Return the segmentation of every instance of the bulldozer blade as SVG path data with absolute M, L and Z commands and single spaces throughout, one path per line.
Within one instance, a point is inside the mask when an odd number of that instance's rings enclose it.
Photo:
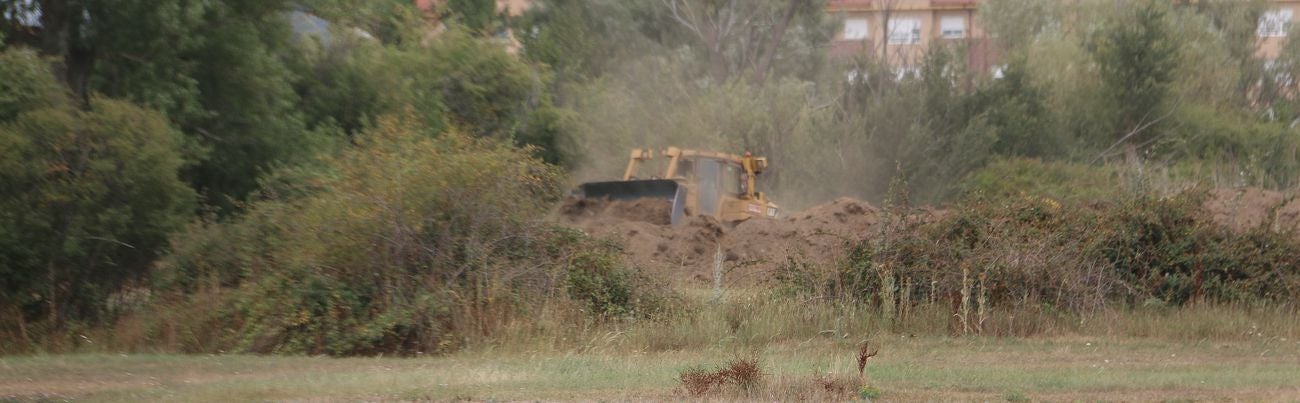
M 677 181 L 661 179 L 649 180 L 591 182 L 580 185 L 581 197 L 592 199 L 627 200 L 650 199 L 660 199 L 670 201 L 672 206 L 670 221 L 675 228 L 684 221 L 686 198 L 686 191 Z

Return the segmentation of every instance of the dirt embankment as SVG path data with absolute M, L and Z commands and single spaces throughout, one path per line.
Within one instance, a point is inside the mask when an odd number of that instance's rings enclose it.
M 1300 198 L 1279 192 L 1255 188 L 1221 188 L 1212 190 L 1203 206 L 1213 221 L 1236 232 L 1243 232 L 1264 225 L 1275 231 L 1300 233 Z
M 669 202 L 660 200 L 615 201 L 595 200 L 571 200 L 561 208 L 561 221 L 596 236 L 610 237 L 622 240 L 630 261 L 649 272 L 677 282 L 712 283 L 716 258 L 722 257 L 725 282 L 730 285 L 759 283 L 770 279 L 773 272 L 793 256 L 806 263 L 828 264 L 844 257 L 846 242 L 862 239 L 878 228 L 881 217 L 880 210 L 863 201 L 841 198 L 826 204 L 774 220 L 754 219 L 732 225 L 721 223 L 709 217 L 697 216 L 676 228 L 668 225 Z
M 712 284 L 716 258 L 720 256 L 723 262 L 725 285 L 751 285 L 771 280 L 774 273 L 793 256 L 801 263 L 818 264 L 834 264 L 845 256 L 848 243 L 866 238 L 879 231 L 883 216 L 882 211 L 866 202 L 849 198 L 840 199 L 774 220 L 754 219 L 732 225 L 725 224 L 708 217 L 695 216 L 676 229 L 669 224 L 670 203 L 662 200 L 615 201 L 597 200 L 570 200 L 561 208 L 560 221 L 596 236 L 621 240 L 629 261 L 650 273 L 678 283 Z M 1277 192 L 1253 188 L 1226 188 L 1212 190 L 1202 206 L 1213 221 L 1239 233 L 1265 224 L 1275 231 L 1300 231 L 1300 199 Z M 946 215 L 945 211 L 921 209 L 908 218 L 924 222 L 938 220 Z

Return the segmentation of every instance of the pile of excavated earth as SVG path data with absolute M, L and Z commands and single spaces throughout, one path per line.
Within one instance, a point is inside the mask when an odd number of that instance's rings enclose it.
M 841 198 L 828 203 L 774 220 L 754 219 L 731 225 L 721 223 L 711 217 L 696 216 L 675 227 L 668 224 L 671 202 L 660 200 L 612 201 L 604 200 L 569 200 L 561 209 L 562 222 L 595 236 L 621 240 L 630 261 L 650 273 L 678 282 L 712 283 L 716 267 L 723 267 L 726 284 L 754 284 L 771 279 L 773 273 L 792 258 L 804 263 L 827 264 L 843 258 L 847 243 L 862 239 L 880 223 L 881 215 L 878 209 L 865 202 L 847 198 Z
M 721 267 L 725 284 L 730 285 L 758 284 L 770 280 L 782 265 L 795 261 L 805 264 L 830 265 L 844 258 L 851 243 L 872 236 L 885 218 L 880 209 L 860 200 L 841 198 L 776 220 L 754 219 L 730 226 L 708 217 L 695 216 L 675 228 L 669 224 L 670 203 L 662 200 L 611 201 L 605 200 L 569 200 L 561 207 L 560 221 L 594 236 L 620 240 L 629 261 L 648 273 L 678 283 L 712 284 L 716 268 Z M 1300 230 L 1300 200 L 1282 193 L 1254 188 L 1227 188 L 1212 190 L 1203 206 L 1213 221 L 1236 231 L 1242 231 L 1269 224 L 1276 231 Z M 921 209 L 906 219 L 928 222 L 944 218 L 946 211 Z
M 1284 193 L 1256 188 L 1222 188 L 1212 190 L 1203 206 L 1214 222 L 1227 227 L 1236 232 L 1243 232 L 1264 225 L 1275 231 L 1300 233 L 1300 198 Z

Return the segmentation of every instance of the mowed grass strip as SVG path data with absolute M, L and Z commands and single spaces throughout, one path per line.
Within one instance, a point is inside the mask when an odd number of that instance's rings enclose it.
M 702 350 L 647 353 L 462 353 L 444 357 L 412 358 L 359 358 L 145 355 L 61 355 L 0 358 L 0 398 L 76 398 L 97 401 L 177 400 L 186 401 L 241 400 L 284 400 L 561 399 L 680 399 L 676 377 L 684 368 L 721 365 L 732 358 L 756 351 L 716 347 Z M 1147 340 L 1072 339 L 998 339 L 900 338 L 880 339 L 881 353 L 869 362 L 866 382 L 882 391 L 882 398 L 893 400 L 963 399 L 994 400 L 1023 397 L 1035 400 L 1148 400 L 1195 399 L 1300 400 L 1300 343 L 1278 339 L 1232 342 L 1171 343 Z M 814 339 L 805 342 L 774 344 L 756 352 L 768 380 L 790 387 L 826 373 L 856 377 L 855 339 Z M 781 398 L 759 391 L 753 398 Z

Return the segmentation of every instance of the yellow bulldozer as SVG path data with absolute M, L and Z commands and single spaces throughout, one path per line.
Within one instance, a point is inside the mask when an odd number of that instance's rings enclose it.
M 764 193 L 756 189 L 756 177 L 767 168 L 767 158 L 753 156 L 748 152 L 742 155 L 681 149 L 670 147 L 659 152 L 659 156 L 667 160 L 661 174 L 644 178 L 638 176 L 641 167 L 656 157 L 652 150 L 636 149 L 631 152 L 622 180 L 584 183 L 579 186 L 578 197 L 590 199 L 629 200 L 646 199 L 660 199 L 672 202 L 670 222 L 675 226 L 683 223 L 686 217 L 696 215 L 710 216 L 725 222 L 737 222 L 755 218 L 776 218 L 780 208 L 768 199 Z

